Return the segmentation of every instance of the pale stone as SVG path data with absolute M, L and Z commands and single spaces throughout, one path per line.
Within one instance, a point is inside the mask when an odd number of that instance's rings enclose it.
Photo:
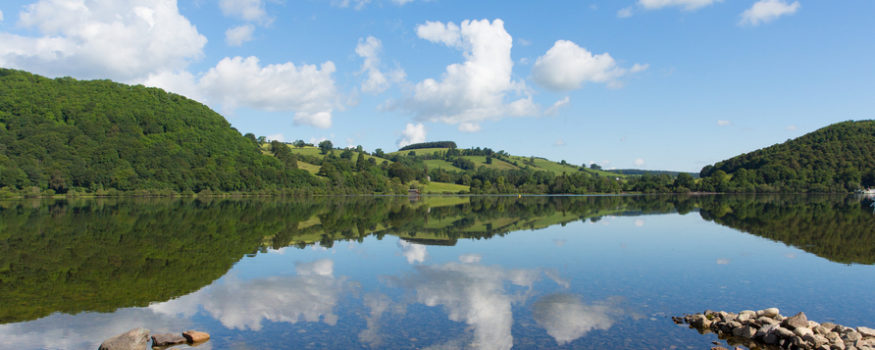
M 99 346 L 98 350 L 144 350 L 150 338 L 149 336 L 150 330 L 143 328 L 136 328 L 127 332 L 106 340 Z
M 190 331 L 183 332 L 183 336 L 191 343 L 200 343 L 206 341 L 210 339 L 210 334 L 193 330 L 188 330 Z

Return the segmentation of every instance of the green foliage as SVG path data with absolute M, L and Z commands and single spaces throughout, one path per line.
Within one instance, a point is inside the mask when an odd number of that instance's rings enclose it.
M 0 186 L 23 192 L 31 188 L 55 193 L 147 190 L 152 191 L 198 192 L 206 190 L 247 192 L 288 187 L 304 188 L 320 184 L 308 172 L 294 169 L 294 158 L 278 158 L 262 155 L 257 144 L 264 141 L 251 134 L 244 136 L 232 128 L 224 118 L 198 102 L 159 89 L 124 85 L 104 80 L 94 81 L 80 81 L 70 78 L 49 79 L 17 70 L 0 69 Z
M 786 142 L 734 157 L 703 168 L 700 174 L 703 179 L 702 190 L 706 191 L 735 192 L 846 192 L 869 186 L 875 186 L 875 120 L 849 121 L 831 125 Z
M 438 141 L 434 142 L 430 142 L 418 143 L 405 146 L 399 149 L 400 151 L 429 148 L 456 148 L 457 146 L 455 142 L 451 141 Z

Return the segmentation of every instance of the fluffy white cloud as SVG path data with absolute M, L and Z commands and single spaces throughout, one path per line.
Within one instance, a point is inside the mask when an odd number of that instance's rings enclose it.
M 370 93 L 380 93 L 386 90 L 393 81 L 395 83 L 403 81 L 406 75 L 404 71 L 400 69 L 396 69 L 388 73 L 388 76 L 380 70 L 380 52 L 382 49 L 382 44 L 380 40 L 372 36 L 368 36 L 365 40 L 360 38 L 355 50 L 356 54 L 364 59 L 361 71 L 368 74 L 366 81 L 362 83 L 362 91 Z
M 240 46 L 244 43 L 252 40 L 255 27 L 250 24 L 242 25 L 230 28 L 225 32 L 225 39 L 226 43 L 230 46 Z
M 200 307 L 229 329 L 252 330 L 257 331 L 261 329 L 263 321 L 294 323 L 302 320 L 306 322 L 321 322 L 331 325 L 336 324 L 338 317 L 333 310 L 339 299 L 345 280 L 333 277 L 333 261 L 326 259 L 296 264 L 297 276 L 277 276 L 243 281 L 230 279 L 220 283 L 211 285 L 191 294 L 167 302 L 150 305 L 150 309 L 159 314 L 174 315 L 180 314 L 190 316 L 195 314 Z
M 792 3 L 789 3 L 783 0 L 761 0 L 757 2 L 750 8 L 744 11 L 741 16 L 740 25 L 749 25 L 756 26 L 760 24 L 769 22 L 785 15 L 789 15 L 795 13 L 801 5 L 797 0 Z
M 331 127 L 332 112 L 337 103 L 337 94 L 332 74 L 336 70 L 332 61 L 325 61 L 319 68 L 315 65 L 296 65 L 291 62 L 261 66 L 257 57 L 235 57 L 222 59 L 215 67 L 210 69 L 200 80 L 198 84 L 206 96 L 221 103 L 223 109 L 232 111 L 238 107 L 243 106 L 270 111 L 294 111 L 294 124 L 304 124 L 324 128 Z
M 181 70 L 177 71 L 164 71 L 150 74 L 140 82 L 147 86 L 158 87 L 187 97 L 202 102 L 206 102 L 206 98 L 198 85 L 196 78 L 193 74 L 186 70 Z
M 402 137 L 398 143 L 399 147 L 403 147 L 411 144 L 425 142 L 426 138 L 426 130 L 423 124 L 421 123 L 416 124 L 408 123 L 405 128 L 402 132 Z
M 399 245 L 402 249 L 402 254 L 406 259 L 409 264 L 420 263 L 424 262 L 428 256 L 426 246 L 421 244 L 411 243 L 401 239 L 399 241 Z
M 20 15 L 20 26 L 40 32 L 41 36 L 22 36 L 0 32 L 0 66 L 23 69 L 49 76 L 67 75 L 82 78 L 108 78 L 126 82 L 141 81 L 151 74 L 184 69 L 191 61 L 201 58 L 207 40 L 179 11 L 175 0 L 42 0 L 24 7 Z
M 545 54 L 537 59 L 532 70 L 532 76 L 535 82 L 547 88 L 554 90 L 571 90 L 580 88 L 585 82 L 604 83 L 615 86 L 619 84 L 618 79 L 627 74 L 639 72 L 647 69 L 647 65 L 636 64 L 629 69 L 619 67 L 613 57 L 609 53 L 594 54 L 570 41 L 564 40 L 558 40 Z
M 573 341 L 585 335 L 592 330 L 607 330 L 614 324 L 615 318 L 620 312 L 606 303 L 598 303 L 591 305 L 584 304 L 577 295 L 566 294 L 552 294 L 541 298 L 532 304 L 532 311 L 535 321 L 551 335 L 560 346 Z
M 433 79 L 425 79 L 415 85 L 413 96 L 406 101 L 404 108 L 414 113 L 419 120 L 438 121 L 453 125 L 459 125 L 460 131 L 479 131 L 479 123 L 488 120 L 495 120 L 508 116 L 538 115 L 538 108 L 532 101 L 526 90 L 525 83 L 511 80 L 513 64 L 511 57 L 512 37 L 505 31 L 502 20 L 498 19 L 491 22 L 485 19 L 477 21 L 465 20 L 459 26 L 453 23 L 427 22 L 417 27 L 417 35 L 426 40 L 462 50 L 466 60 L 462 63 L 452 64 L 447 67 L 440 81 Z M 512 101 L 507 98 L 510 92 L 525 96 Z
M 263 0 L 219 0 L 219 6 L 222 12 L 225 16 L 234 17 L 248 21 L 264 24 L 269 24 L 272 20 L 267 14 L 265 8 L 265 4 Z
M 718 120 L 717 123 L 718 126 L 727 126 L 731 125 L 731 122 L 728 120 Z

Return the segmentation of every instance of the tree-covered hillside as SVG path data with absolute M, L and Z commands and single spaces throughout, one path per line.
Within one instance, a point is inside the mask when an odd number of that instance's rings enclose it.
M 831 125 L 789 141 L 737 156 L 704 168 L 700 174 L 703 179 L 701 189 L 707 191 L 732 192 L 845 192 L 868 186 L 875 186 L 875 120 L 843 122 Z
M 159 89 L 125 85 L 105 80 L 95 81 L 80 81 L 70 78 L 49 79 L 18 70 L 0 69 L 0 187 L 46 193 L 65 193 L 71 190 L 95 192 L 108 189 L 125 191 L 140 190 L 202 191 L 206 189 L 224 191 L 246 191 L 291 187 L 302 188 L 315 184 L 316 179 L 305 171 L 290 168 L 276 158 L 263 155 L 255 142 L 241 135 L 221 116 L 198 102 Z

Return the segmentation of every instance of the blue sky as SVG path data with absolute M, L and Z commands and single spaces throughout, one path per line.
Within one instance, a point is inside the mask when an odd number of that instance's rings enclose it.
M 151 0 L 43 0 L 0 3 L 0 66 L 51 76 L 103 79 L 161 87 L 204 102 L 226 117 L 238 130 L 288 141 L 331 139 L 335 145 L 390 150 L 408 142 L 454 140 L 462 147 L 488 147 L 520 155 L 535 155 L 578 164 L 596 162 L 608 168 L 635 168 L 698 171 L 704 165 L 793 138 L 835 122 L 873 118 L 875 101 L 875 2 L 867 0 L 823 1 L 801 0 L 634 0 L 591 1 L 253 0 L 185 1 Z

